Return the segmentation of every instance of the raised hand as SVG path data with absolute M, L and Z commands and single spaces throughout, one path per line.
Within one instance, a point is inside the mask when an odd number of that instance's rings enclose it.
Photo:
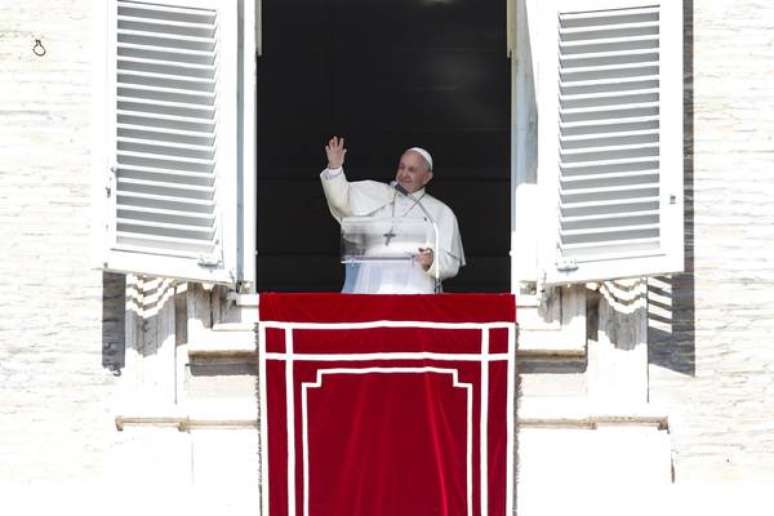
M 327 168 L 333 170 L 342 167 L 344 162 L 347 150 L 344 147 L 344 138 L 339 139 L 337 136 L 333 136 L 325 147 L 325 151 L 327 156 L 328 162 Z

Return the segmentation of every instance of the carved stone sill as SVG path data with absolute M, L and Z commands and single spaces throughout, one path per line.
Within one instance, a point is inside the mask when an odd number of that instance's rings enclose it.
M 601 427 L 620 426 L 652 427 L 658 430 L 669 431 L 668 417 L 664 411 L 650 405 L 629 406 L 604 403 L 593 403 L 583 399 L 568 399 L 534 400 L 522 399 L 518 411 L 518 428 L 559 428 L 596 429 Z
M 115 423 L 117 431 L 122 431 L 129 427 L 175 428 L 181 431 L 186 431 L 199 428 L 239 429 L 250 428 L 258 429 L 258 416 L 256 403 L 252 400 L 220 400 L 205 402 L 199 401 L 187 404 L 162 407 L 128 409 L 122 410 L 120 414 L 115 416 Z

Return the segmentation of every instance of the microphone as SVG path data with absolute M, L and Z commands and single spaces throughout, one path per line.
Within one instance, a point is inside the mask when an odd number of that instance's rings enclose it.
M 421 197 L 417 199 L 403 187 L 400 183 L 395 180 L 390 182 L 390 186 L 398 192 L 409 199 L 414 200 L 414 205 L 418 205 L 426 217 L 430 222 L 435 223 L 434 218 L 430 214 L 421 201 Z
M 405 196 L 409 196 L 409 193 L 398 181 L 394 180 L 390 182 L 390 186 L 394 189 L 401 194 Z

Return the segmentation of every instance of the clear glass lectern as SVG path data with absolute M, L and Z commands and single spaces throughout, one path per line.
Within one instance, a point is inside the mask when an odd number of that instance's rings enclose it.
M 438 248 L 438 233 L 436 224 L 424 219 L 412 218 L 346 217 L 341 220 L 341 262 L 349 266 L 353 265 L 372 269 L 382 264 L 383 269 L 392 271 L 387 277 L 395 277 L 396 274 L 431 282 L 430 292 L 440 292 L 440 281 L 437 268 L 434 277 L 430 277 L 421 268 L 416 259 L 420 248 L 431 248 L 435 254 Z

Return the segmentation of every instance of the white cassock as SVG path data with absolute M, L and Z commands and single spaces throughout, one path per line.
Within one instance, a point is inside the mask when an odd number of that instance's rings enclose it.
M 434 260 L 427 272 L 416 261 L 410 267 L 397 263 L 369 263 L 347 264 L 345 282 L 342 292 L 380 294 L 425 294 L 435 292 L 436 272 L 441 281 L 456 276 L 460 267 L 465 265 L 465 258 L 457 220 L 451 209 L 442 202 L 426 193 L 425 189 L 406 195 L 399 194 L 396 189 L 387 184 L 374 181 L 348 182 L 342 168 L 333 170 L 325 169 L 320 176 L 328 206 L 334 218 L 340 223 L 343 217 L 360 216 L 413 218 L 427 220 L 429 215 L 438 230 L 438 249 L 433 248 Z M 410 253 L 418 253 L 418 249 L 409 249 Z

